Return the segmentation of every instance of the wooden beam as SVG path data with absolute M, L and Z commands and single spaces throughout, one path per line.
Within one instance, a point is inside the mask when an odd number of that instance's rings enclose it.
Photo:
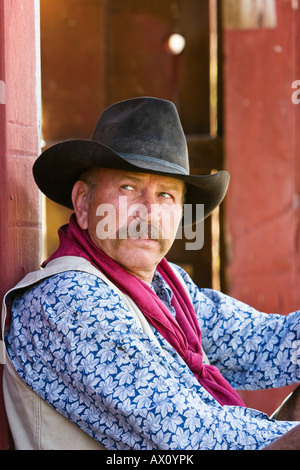
M 197 173 L 206 172 L 213 169 L 221 169 L 223 166 L 223 138 L 219 136 L 215 137 L 212 137 L 208 135 L 186 135 L 189 153 L 191 173 Z
M 39 110 L 40 98 L 39 72 L 38 68 L 39 52 L 39 1 L 24 2 L 20 0 L 11 2 L 0 0 L 0 81 L 5 84 L 5 100 L 3 94 L 0 106 L 0 163 L 1 167 L 0 182 L 0 257 L 1 261 L 0 282 L 0 297 L 1 303 L 4 294 L 18 282 L 27 272 L 38 268 L 40 261 L 39 245 L 40 237 L 40 215 L 39 192 L 33 180 L 31 167 L 39 151 L 40 139 L 40 114 Z M 0 450 L 6 450 L 9 446 L 9 430 L 3 402 L 2 389 L 2 372 L 3 364 L 0 364 Z
M 223 0 L 223 8 L 224 26 L 228 29 L 246 29 L 275 28 L 277 24 L 276 0 Z

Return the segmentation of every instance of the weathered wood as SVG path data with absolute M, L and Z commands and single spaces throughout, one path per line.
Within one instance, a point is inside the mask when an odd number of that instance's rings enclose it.
M 212 137 L 204 135 L 198 134 L 200 135 L 187 135 L 187 141 L 189 153 L 190 161 L 190 165 L 191 173 L 197 174 L 204 173 L 206 174 L 215 169 L 223 169 L 223 138 L 219 136 L 217 137 Z
M 25 2 L 18 0 L 10 1 L 0 0 L 0 79 L 5 85 L 5 100 L 1 99 L 0 110 L 0 164 L 1 168 L 0 181 L 0 258 L 1 262 L 0 279 L 0 299 L 1 303 L 5 293 L 23 277 L 25 273 L 38 268 L 40 260 L 40 221 L 38 189 L 34 183 L 31 171 L 32 164 L 39 151 L 40 139 L 40 118 L 38 109 L 40 105 L 38 56 L 39 46 L 36 42 L 38 36 L 37 25 L 39 24 L 37 2 Z M 6 449 L 9 445 L 9 435 L 2 397 L 2 387 L 0 383 L 0 449 Z
M 265 28 L 275 28 L 277 24 L 276 0 L 223 0 L 224 24 L 227 29 L 244 29 L 242 30 Z
M 229 190 L 226 199 L 226 221 L 228 229 L 228 275 L 230 295 L 264 312 L 275 312 L 284 314 L 299 309 L 300 300 L 299 289 L 299 134 L 299 105 L 293 104 L 291 97 L 294 90 L 290 87 L 294 80 L 299 78 L 299 10 L 293 10 L 291 1 L 277 1 L 278 23 L 276 29 L 245 30 L 224 30 L 225 78 L 225 114 L 224 125 L 226 132 L 224 141 L 226 165 L 231 175 Z M 272 413 L 287 393 L 286 389 L 255 392 L 241 392 L 248 406 Z

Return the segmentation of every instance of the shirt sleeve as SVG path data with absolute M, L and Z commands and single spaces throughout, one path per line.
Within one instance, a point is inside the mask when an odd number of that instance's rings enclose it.
M 300 382 L 300 310 L 286 315 L 261 313 L 248 305 L 221 293 L 210 289 L 199 289 L 185 272 L 181 270 L 182 275 L 187 285 L 201 326 L 203 347 L 211 363 L 219 368 L 223 375 L 235 389 L 246 389 L 251 390 L 281 387 Z
M 192 449 L 260 449 L 298 423 L 275 422 L 262 413 L 242 407 L 222 407 L 201 387 L 185 364 L 142 331 L 118 295 L 96 277 L 85 273 L 67 272 L 48 279 L 16 299 L 12 311 L 13 317 L 11 329 L 7 340 L 8 352 L 19 375 L 39 396 L 109 450 Z

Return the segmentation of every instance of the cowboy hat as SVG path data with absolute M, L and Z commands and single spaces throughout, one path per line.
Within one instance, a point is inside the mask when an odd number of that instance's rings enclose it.
M 43 152 L 34 163 L 33 172 L 36 183 L 42 192 L 50 199 L 68 208 L 72 208 L 71 194 L 73 186 L 83 172 L 92 167 L 106 168 L 163 175 L 180 179 L 186 183 L 186 204 L 204 204 L 204 218 L 208 216 L 222 201 L 226 193 L 229 181 L 229 175 L 225 170 L 209 175 L 190 175 L 188 153 L 186 140 L 175 105 L 171 101 L 149 97 L 140 97 L 118 102 L 110 106 L 101 114 L 90 140 L 68 140 L 54 145 Z

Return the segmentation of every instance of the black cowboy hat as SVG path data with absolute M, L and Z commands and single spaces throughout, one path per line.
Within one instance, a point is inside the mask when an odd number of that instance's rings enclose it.
M 54 145 L 43 152 L 34 163 L 33 172 L 36 183 L 42 192 L 52 200 L 68 208 L 72 208 L 71 194 L 73 186 L 83 172 L 92 167 L 97 167 L 155 174 L 172 177 L 182 180 L 187 184 L 185 204 L 204 204 L 204 217 L 208 216 L 222 201 L 226 193 L 229 181 L 229 174 L 225 171 L 221 171 L 208 175 L 190 175 L 187 145 L 185 137 L 175 105 L 170 101 L 149 97 L 142 97 L 121 101 L 108 107 L 101 115 L 90 140 L 69 140 Z

